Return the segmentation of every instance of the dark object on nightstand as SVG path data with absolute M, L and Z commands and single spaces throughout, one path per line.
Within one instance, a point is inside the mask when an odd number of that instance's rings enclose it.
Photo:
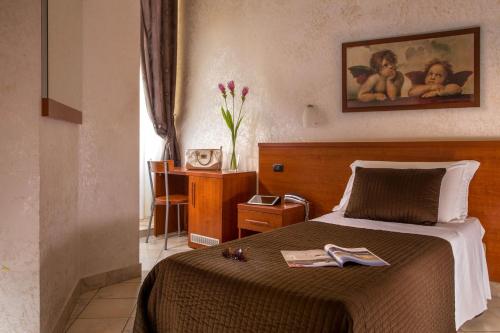
M 238 219 L 239 239 L 252 233 L 269 231 L 277 228 L 304 221 L 304 205 L 292 203 L 284 203 L 274 206 L 261 206 L 244 203 L 240 203 L 238 206 Z

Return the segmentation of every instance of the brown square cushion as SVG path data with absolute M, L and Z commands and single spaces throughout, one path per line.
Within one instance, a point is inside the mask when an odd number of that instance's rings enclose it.
M 441 181 L 446 172 L 445 168 L 431 169 L 401 169 L 356 167 L 355 176 L 350 198 L 344 217 L 416 224 L 433 225 L 437 222 Z

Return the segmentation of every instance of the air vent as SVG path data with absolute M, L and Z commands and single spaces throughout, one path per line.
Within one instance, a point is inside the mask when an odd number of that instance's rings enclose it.
M 192 233 L 190 234 L 191 242 L 194 243 L 209 246 L 218 245 L 220 240 L 213 238 Z

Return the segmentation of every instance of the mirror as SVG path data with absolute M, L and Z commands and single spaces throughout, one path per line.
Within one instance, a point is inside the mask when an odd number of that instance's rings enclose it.
M 82 0 L 42 0 L 42 116 L 81 124 L 83 119 L 81 109 L 82 103 Z

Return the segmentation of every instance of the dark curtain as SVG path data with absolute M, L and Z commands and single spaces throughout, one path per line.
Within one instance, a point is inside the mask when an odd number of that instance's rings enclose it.
M 176 77 L 177 31 L 177 0 L 141 0 L 141 60 L 143 77 L 147 108 L 157 134 L 165 140 L 163 159 L 173 159 L 176 166 L 180 165 L 180 157 L 174 122 L 174 116 Z

